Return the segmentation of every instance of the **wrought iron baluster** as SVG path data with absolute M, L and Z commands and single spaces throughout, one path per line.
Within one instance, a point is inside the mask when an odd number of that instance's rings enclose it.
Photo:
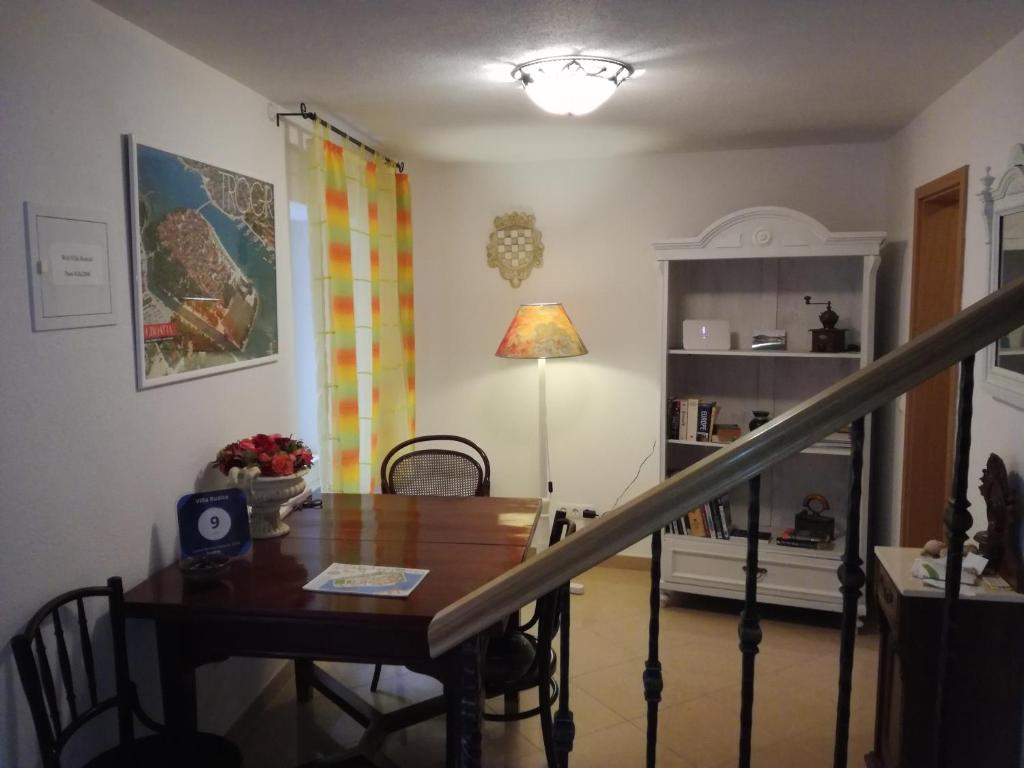
M 459 768 L 479 768 L 482 764 L 482 731 L 481 648 L 481 640 L 479 636 L 475 636 L 461 643 L 459 654 L 460 672 L 461 724 L 460 755 Z
M 562 768 L 567 768 L 575 734 L 575 728 L 572 711 L 569 707 L 570 604 L 570 593 L 568 584 L 559 589 L 559 599 L 561 603 L 560 649 L 559 676 L 560 680 L 558 709 L 554 721 L 553 738 L 555 746 L 558 764 Z
M 761 575 L 758 564 L 760 501 L 760 476 L 754 476 L 748 483 L 750 496 L 748 508 L 745 598 L 738 629 L 739 645 L 742 655 L 742 669 L 739 760 L 739 768 L 749 768 L 751 756 L 752 717 L 753 713 L 755 659 L 762 636 L 756 602 L 757 582 Z
M 662 538 L 659 530 L 652 535 L 649 635 L 649 652 L 643 675 L 644 694 L 647 702 L 647 721 L 646 762 L 647 768 L 655 768 L 658 721 L 658 709 L 663 688 L 662 666 L 659 659 L 660 585 Z
M 940 643 L 936 706 L 935 731 L 933 735 L 933 765 L 939 768 L 943 763 L 946 724 L 950 724 L 949 682 L 952 675 L 955 657 L 956 628 L 955 623 L 960 593 L 963 547 L 973 521 L 967 498 L 969 459 L 973 410 L 974 366 L 975 357 L 972 353 L 961 361 L 952 495 L 947 504 L 945 520 L 948 546 L 945 581 L 945 595 Z
M 837 713 L 834 754 L 834 768 L 846 768 L 847 762 L 852 674 L 857 626 L 857 610 L 865 578 L 859 551 L 864 435 L 864 418 L 852 422 L 850 436 L 851 442 L 850 485 L 849 490 L 845 547 L 842 562 L 837 571 L 843 599 Z

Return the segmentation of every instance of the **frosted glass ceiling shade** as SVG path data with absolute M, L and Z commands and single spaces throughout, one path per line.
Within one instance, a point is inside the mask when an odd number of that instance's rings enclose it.
M 570 357 L 587 354 L 587 350 L 561 303 L 521 304 L 495 354 L 499 357 L 531 359 L 540 359 Z
M 620 84 L 633 75 L 633 69 L 630 65 L 611 59 L 579 56 L 575 57 L 554 57 L 536 60 L 517 66 L 511 76 L 522 83 L 528 97 L 540 108 L 552 114 L 580 116 L 592 112 L 610 98 Z

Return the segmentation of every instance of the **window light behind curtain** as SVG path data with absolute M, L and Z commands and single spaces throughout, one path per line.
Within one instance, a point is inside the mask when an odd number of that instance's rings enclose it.
M 375 488 L 381 456 L 394 444 L 415 434 L 415 392 L 410 199 L 408 177 L 369 153 L 331 134 L 317 124 L 313 132 L 293 126 L 288 128 L 289 196 L 307 207 L 310 296 L 315 344 L 321 474 L 324 490 L 339 492 L 366 492 Z

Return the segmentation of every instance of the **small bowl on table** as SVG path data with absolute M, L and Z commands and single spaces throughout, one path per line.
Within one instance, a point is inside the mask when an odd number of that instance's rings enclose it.
M 225 555 L 206 555 L 180 559 L 179 567 L 186 582 L 194 584 L 203 584 L 216 581 L 227 571 L 230 558 Z

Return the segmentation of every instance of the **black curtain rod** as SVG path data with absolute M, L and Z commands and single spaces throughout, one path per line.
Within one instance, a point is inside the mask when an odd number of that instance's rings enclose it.
M 369 145 L 358 140 L 318 116 L 316 112 L 308 111 L 304 102 L 299 105 L 300 112 L 276 112 L 276 124 L 280 127 L 280 118 L 296 116 L 319 123 L 333 132 L 366 151 L 383 158 L 386 164 L 393 165 L 399 173 L 404 172 L 404 161 L 396 161 L 385 155 Z

